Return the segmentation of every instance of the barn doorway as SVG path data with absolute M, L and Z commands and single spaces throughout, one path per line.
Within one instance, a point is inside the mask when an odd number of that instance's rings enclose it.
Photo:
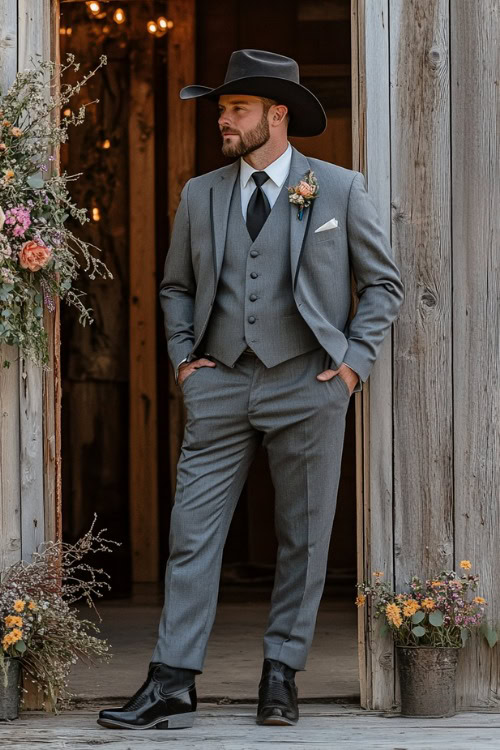
M 84 330 L 66 309 L 62 315 L 62 377 L 63 533 L 67 542 L 76 539 L 89 527 L 95 511 L 98 521 L 121 546 L 100 562 L 111 575 L 111 592 L 99 608 L 104 617 L 103 632 L 115 645 L 116 663 L 92 678 L 91 692 L 114 698 L 134 692 L 151 656 L 162 599 L 175 461 L 182 429 L 182 405 L 179 392 L 172 387 L 157 294 L 168 242 L 173 194 L 179 182 L 228 163 L 221 154 L 215 107 L 202 101 L 192 110 L 194 136 L 186 146 L 179 124 L 178 144 L 172 136 L 173 113 L 182 112 L 173 92 L 186 82 L 214 85 L 222 79 L 232 50 L 251 46 L 290 55 L 299 61 L 302 82 L 320 98 L 328 114 L 328 130 L 319 138 L 290 140 L 304 154 L 352 167 L 351 104 L 350 0 L 254 1 L 251 5 L 238 0 L 191 0 L 184 2 L 120 0 L 91 4 L 72 0 L 62 0 L 60 23 L 61 60 L 70 51 L 86 66 L 106 53 L 109 63 L 82 94 L 82 101 L 99 100 L 99 105 L 89 108 L 86 124 L 75 130 L 61 154 L 62 168 L 86 175 L 74 184 L 74 198 L 90 208 L 90 221 L 81 231 L 103 251 L 103 259 L 114 274 L 113 282 L 93 281 L 86 290 L 96 323 Z M 210 697 L 252 698 L 261 662 L 260 642 L 273 580 L 276 543 L 273 528 L 273 490 L 263 450 L 256 458 L 233 519 L 224 554 L 218 615 L 200 688 Z M 356 455 L 355 398 L 348 409 L 340 488 L 329 556 L 328 574 L 310 664 L 299 688 L 303 697 L 352 697 L 358 695 L 356 614 L 353 605 L 356 572 Z M 179 155 L 186 148 L 193 149 L 192 172 L 184 175 Z M 182 81 L 186 52 L 192 56 L 193 80 Z M 73 684 L 78 693 L 87 694 L 88 677 L 78 673 Z M 158 18 L 174 23 L 164 34 Z M 185 40 L 191 33 L 195 44 Z

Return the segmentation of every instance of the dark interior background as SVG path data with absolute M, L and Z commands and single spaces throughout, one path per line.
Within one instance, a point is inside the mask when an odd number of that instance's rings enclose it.
M 84 172 L 71 191 L 80 205 L 89 206 L 91 221 L 77 231 L 103 250 L 102 258 L 114 274 L 114 281 L 79 283 L 88 295 L 85 303 L 93 308 L 94 325 L 82 329 L 72 311 L 62 310 L 63 462 L 63 537 L 71 542 L 87 530 L 96 511 L 99 525 L 123 545 L 101 561 L 111 576 L 112 596 L 124 596 L 132 591 L 128 517 L 128 263 L 128 87 L 131 55 L 140 54 L 144 29 L 125 26 L 103 31 L 104 21 L 89 18 L 84 3 L 62 3 L 61 28 L 71 28 L 71 35 L 61 34 L 61 57 L 72 51 L 85 69 L 94 65 L 102 52 L 108 56 L 108 63 L 81 93 L 82 102 L 99 98 L 99 106 L 89 108 L 85 125 L 71 131 L 69 143 L 62 147 L 62 167 L 70 173 Z M 214 86 L 222 82 L 231 51 L 246 47 L 266 49 L 295 57 L 301 68 L 301 81 L 318 95 L 327 112 L 329 124 L 326 133 L 315 139 L 292 139 L 293 144 L 303 152 L 350 168 L 351 164 L 350 0 L 254 0 L 251 4 L 237 0 L 197 0 L 196 83 Z M 273 526 L 273 490 L 263 450 L 257 457 L 234 516 L 224 554 L 223 592 L 243 591 L 245 596 L 256 596 L 271 586 L 276 548 Z M 336 517 L 332 536 L 326 594 L 333 594 L 353 585 L 356 571 L 354 398 L 347 413 L 346 435 Z M 168 246 L 167 193 L 168 154 L 165 134 L 167 113 L 167 35 L 155 40 L 153 68 L 155 101 L 156 258 L 159 283 Z M 158 370 L 159 447 L 158 478 L 160 515 L 158 576 L 161 583 L 168 551 L 168 520 L 172 502 L 168 464 L 168 397 L 164 386 L 168 363 L 162 323 L 158 306 L 157 361 L 150 364 Z M 216 105 L 199 101 L 197 111 L 196 172 L 201 174 L 227 163 L 221 154 Z M 168 4 L 159 0 L 153 3 L 156 14 L 168 15 Z M 127 9 L 129 3 L 106 4 Z

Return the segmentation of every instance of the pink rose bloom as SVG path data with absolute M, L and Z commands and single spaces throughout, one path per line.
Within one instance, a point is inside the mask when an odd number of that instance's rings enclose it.
M 313 186 L 309 185 L 306 181 L 301 181 L 298 186 L 297 189 L 297 193 L 302 196 L 307 198 L 313 195 L 315 190 Z
M 34 272 L 40 270 L 50 259 L 52 250 L 31 240 L 24 243 L 18 254 L 20 265 L 26 269 Z

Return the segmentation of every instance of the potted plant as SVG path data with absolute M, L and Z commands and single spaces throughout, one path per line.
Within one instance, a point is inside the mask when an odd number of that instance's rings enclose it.
M 0 720 L 17 718 L 27 688 L 20 686 L 19 676 L 21 671 L 24 683 L 31 679 L 43 695 L 42 706 L 47 707 L 46 700 L 54 712 L 69 705 L 72 696 L 68 689 L 68 678 L 72 665 L 80 658 L 90 664 L 110 660 L 109 647 L 107 641 L 92 634 L 100 629 L 94 622 L 80 618 L 80 610 L 73 605 L 82 599 L 98 614 L 93 601 L 94 596 L 102 596 L 102 588 L 111 588 L 105 578 L 110 577 L 101 569 L 95 568 L 83 560 L 88 554 L 112 550 L 108 544 L 119 544 L 103 538 L 103 530 L 94 535 L 95 518 L 88 532 L 74 544 L 55 542 L 45 543 L 39 552 L 35 552 L 30 563 L 19 561 L 5 570 L 0 586 Z
M 423 581 L 417 576 L 412 577 L 407 591 L 395 592 L 389 584 L 383 581 L 383 573 L 375 570 L 373 582 L 358 583 L 357 607 L 362 607 L 369 601 L 374 608 L 374 618 L 382 617 L 384 621 L 382 633 L 389 629 L 392 634 L 396 648 L 400 683 L 402 715 L 434 717 L 451 716 L 456 713 L 456 670 L 459 653 L 473 631 L 480 630 L 491 648 L 497 642 L 497 634 L 485 619 L 487 602 L 482 596 L 474 595 L 478 588 L 479 576 L 466 572 L 460 576 L 454 571 L 443 571 L 433 579 Z M 472 568 L 469 560 L 461 560 L 460 565 L 461 570 L 468 571 Z

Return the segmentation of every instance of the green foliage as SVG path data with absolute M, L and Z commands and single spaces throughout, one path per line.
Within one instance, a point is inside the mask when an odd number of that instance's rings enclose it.
M 60 144 L 68 141 L 68 127 L 81 125 L 85 121 L 86 108 L 97 102 L 90 102 L 79 108 L 78 112 L 58 119 L 57 115 L 107 60 L 103 54 L 98 66 L 73 86 L 63 82 L 64 72 L 71 68 L 77 71 L 80 65 L 74 62 L 74 55 L 67 54 L 67 65 L 57 65 L 51 61 L 33 62 L 33 69 L 18 72 L 14 82 L 5 95 L 0 96 L 0 341 L 19 348 L 22 354 L 43 367 L 48 368 L 48 338 L 44 325 L 44 312 L 54 313 L 57 298 L 78 309 L 80 324 L 92 323 L 91 310 L 85 307 L 81 293 L 72 285 L 83 271 L 93 280 L 97 275 L 112 278 L 110 271 L 91 251 L 100 249 L 80 239 L 64 225 L 70 216 L 82 225 L 89 220 L 86 208 L 78 208 L 71 199 L 67 184 L 81 176 L 61 174 L 53 153 Z M 8 366 L 8 360 L 4 360 L 3 367 Z

